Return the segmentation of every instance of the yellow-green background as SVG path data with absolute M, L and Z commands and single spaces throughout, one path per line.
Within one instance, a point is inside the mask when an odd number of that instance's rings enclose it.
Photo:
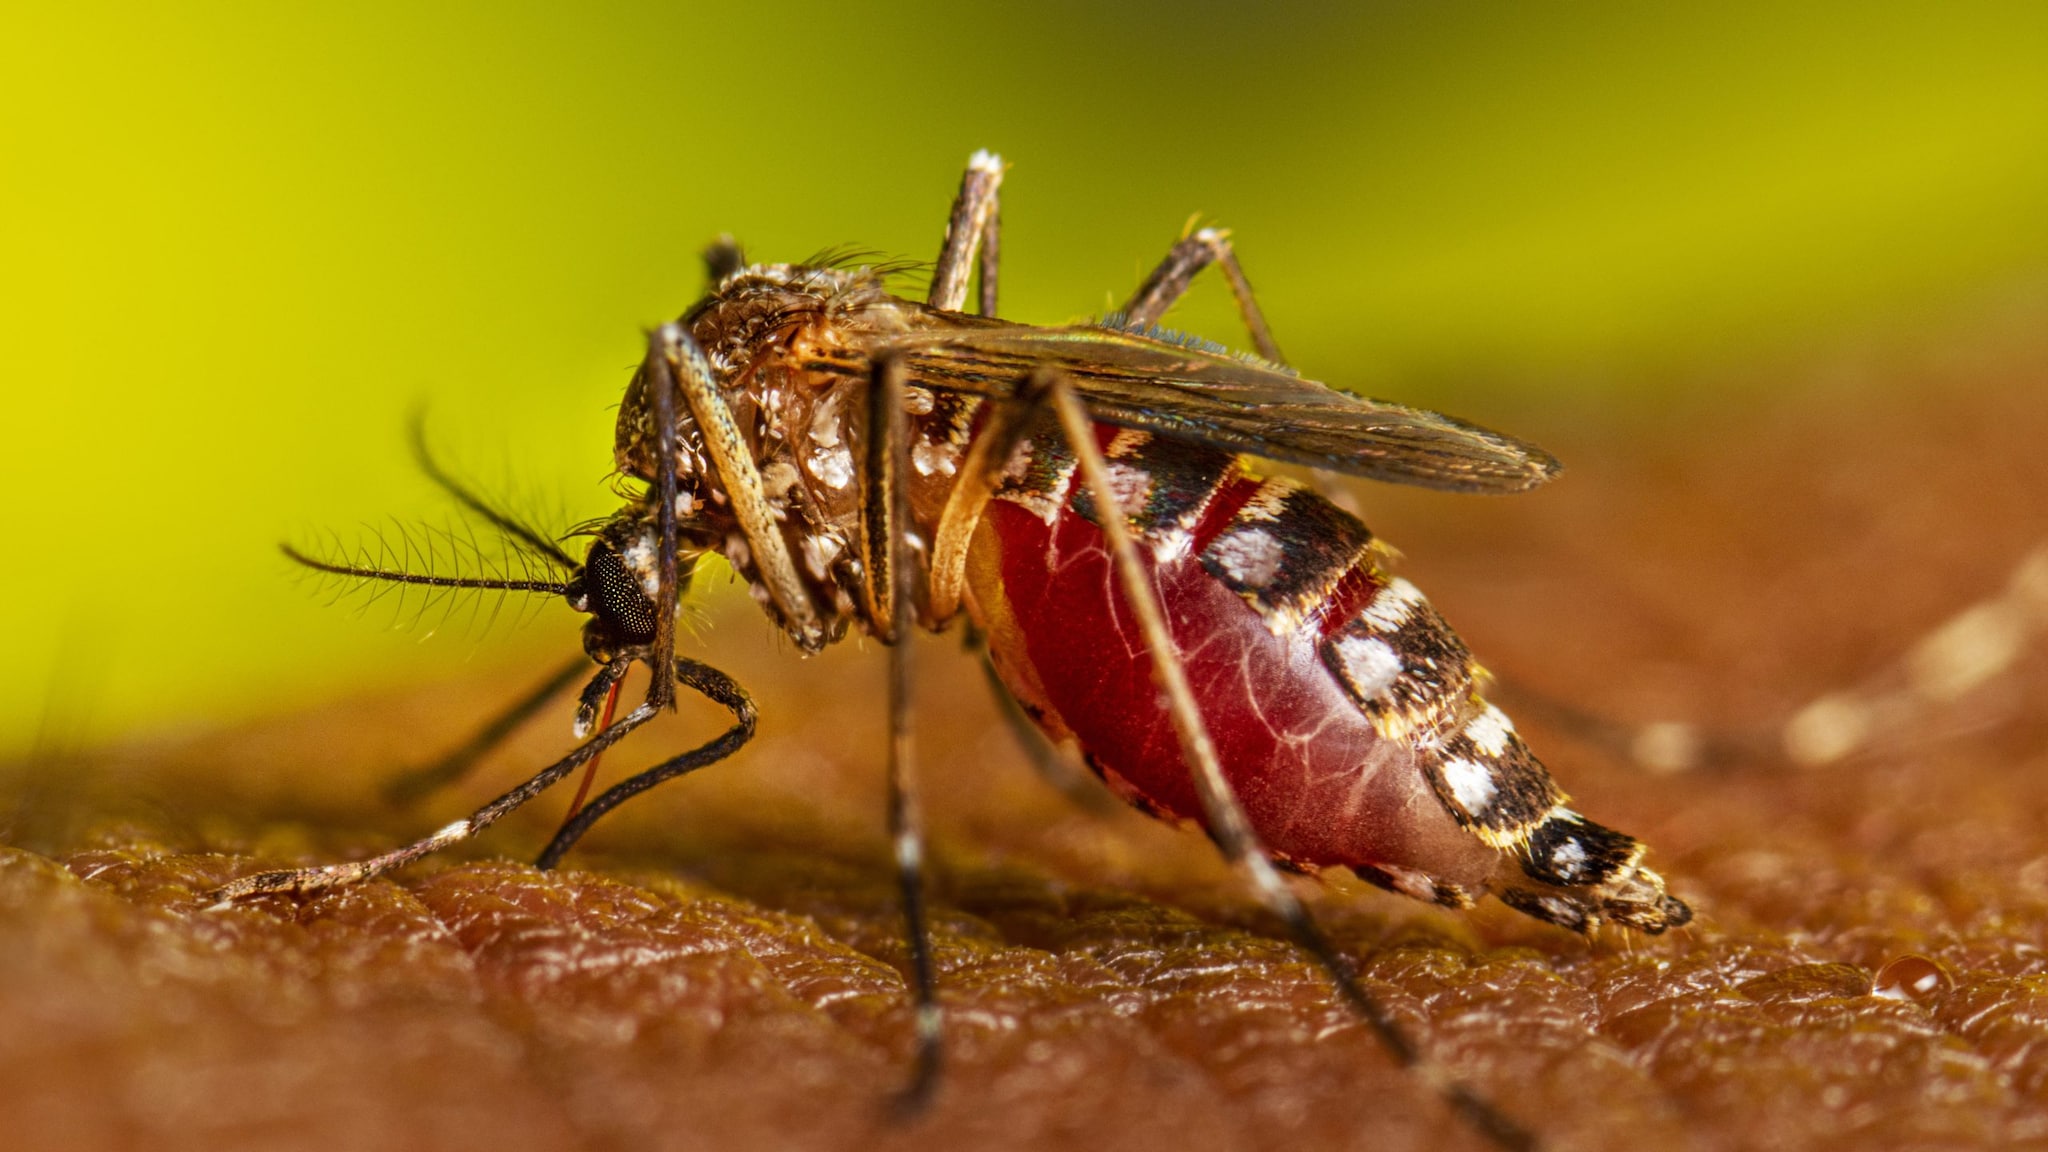
M 411 404 L 430 400 L 439 438 L 480 477 L 512 475 L 582 516 L 602 510 L 610 415 L 645 326 L 681 311 L 701 285 L 694 253 L 717 230 L 732 230 L 760 257 L 789 259 L 844 241 L 929 259 L 961 160 L 983 145 L 1007 155 L 1005 313 L 1043 323 L 1097 311 L 1136 280 L 1194 210 L 1233 227 L 1286 348 L 1312 375 L 1456 408 L 1465 392 L 1599 406 L 1630 388 L 1735 387 L 1743 366 L 1857 334 L 1932 331 L 2027 296 L 2048 270 L 2048 4 L 920 4 L 884 8 L 803 0 L 778 4 L 17 4 L 0 24 L 0 474 L 9 544 L 0 580 L 0 754 L 25 747 L 53 716 L 69 741 L 274 709 L 367 684 L 439 674 L 517 644 L 568 647 L 566 612 L 510 641 L 390 632 L 391 613 L 330 610 L 295 582 L 271 546 L 278 537 L 438 507 L 406 460 L 400 429 Z M 1176 319 L 1227 338 L 1226 306 L 1212 290 Z

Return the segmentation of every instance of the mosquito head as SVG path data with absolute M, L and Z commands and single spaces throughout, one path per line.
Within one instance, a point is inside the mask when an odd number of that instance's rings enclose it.
M 584 649 L 598 663 L 611 663 L 621 655 L 636 655 L 653 646 L 657 631 L 658 545 L 650 518 L 631 510 L 578 531 L 593 538 L 581 563 L 558 544 L 533 532 L 507 530 L 495 519 L 511 549 L 498 556 L 464 530 L 396 524 L 375 534 L 373 544 L 317 555 L 286 543 L 281 550 L 297 564 L 347 581 L 426 589 L 427 605 L 473 593 L 519 593 L 561 596 L 572 609 L 590 616 L 584 627 Z M 678 597 L 689 582 L 693 550 L 685 552 L 675 593 Z
M 584 647 L 595 661 L 605 664 L 623 654 L 652 646 L 656 636 L 658 613 L 655 597 L 658 548 L 653 525 L 629 513 L 596 525 L 585 561 L 566 584 L 563 592 L 571 608 L 592 616 L 584 628 Z M 687 562 L 681 567 L 679 583 L 686 587 L 691 573 Z M 682 586 L 670 594 L 681 595 Z

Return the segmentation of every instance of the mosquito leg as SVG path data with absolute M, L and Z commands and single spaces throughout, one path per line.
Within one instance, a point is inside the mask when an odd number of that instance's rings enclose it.
M 680 379 L 694 380 L 699 391 L 715 391 L 710 383 L 715 378 L 693 339 L 674 322 L 652 333 L 640 373 L 646 387 L 654 426 L 656 443 L 652 497 L 656 507 L 657 558 L 655 595 L 656 631 L 649 664 L 651 672 L 647 701 L 658 709 L 674 707 L 673 683 L 667 672 L 673 660 L 680 583 L 679 534 L 676 504 L 680 487 L 679 452 L 676 429 L 676 396 Z
M 986 414 L 980 433 L 975 437 L 951 487 L 932 540 L 927 603 L 932 620 L 942 625 L 954 617 L 960 608 L 970 540 L 1010 458 L 1041 409 L 1039 405 L 1017 402 L 993 406 Z M 1104 788 L 1048 740 L 1025 713 L 999 677 L 977 633 L 970 626 L 966 645 L 977 653 L 997 705 L 1032 767 L 1043 779 L 1084 808 L 1101 814 L 1118 806 Z
M 986 412 L 980 433 L 974 437 L 941 511 L 932 542 L 927 600 L 932 622 L 943 627 L 960 609 L 970 541 L 1009 461 L 1039 412 L 1036 407 L 1023 401 L 993 405 Z
M 1640 724 L 1623 723 L 1537 692 L 1516 680 L 1497 680 L 1498 693 L 1521 710 L 1543 718 L 1592 745 L 1650 772 L 1667 773 L 1769 764 L 1819 767 L 1840 762 L 1872 747 L 1939 732 L 1942 714 L 2008 671 L 2021 658 L 2033 634 L 2048 634 L 2048 545 L 2039 545 L 2020 560 L 2003 588 L 1969 605 L 1917 640 L 1902 657 L 1854 686 L 1825 693 L 1777 721 L 1732 727 L 1669 720 Z
M 716 374 L 688 332 L 677 322 L 655 330 L 645 368 L 660 444 L 656 494 L 661 535 L 662 594 L 657 598 L 659 629 L 650 664 L 659 671 L 653 678 L 664 706 L 673 702 L 673 681 L 666 672 L 673 664 L 673 642 L 678 583 L 676 503 L 678 454 L 675 439 L 673 396 L 679 391 L 703 438 L 704 448 L 731 503 L 731 511 L 748 542 L 759 576 L 790 635 L 808 652 L 821 649 L 826 639 L 814 606 L 774 516 L 757 463 L 737 421 L 719 389 Z
M 1609 755 L 1652 773 L 1672 773 L 1734 765 L 1776 755 L 1769 728 L 1715 729 L 1676 720 L 1635 724 L 1619 721 L 1532 688 L 1519 679 L 1494 673 L 1487 695 L 1518 716 L 1529 716 Z
M 1128 607 L 1137 619 L 1203 808 L 1209 830 L 1229 861 L 1247 871 L 1262 902 L 1287 925 L 1292 935 L 1328 972 L 1342 997 L 1362 1016 L 1394 1060 L 1438 1093 L 1469 1126 L 1499 1147 L 1518 1150 L 1535 1148 L 1535 1138 L 1491 1103 L 1455 1079 L 1427 1057 L 1384 1007 L 1359 984 L 1350 961 L 1327 939 L 1270 859 L 1224 774 L 1193 695 L 1148 572 L 1133 542 L 1090 419 L 1070 383 L 1056 374 L 1036 373 L 1028 391 L 1046 395 L 1056 410 L 1067 441 L 1095 501 Z
M 916 1043 L 912 1079 L 897 1103 L 907 1114 L 922 1110 L 936 1089 L 942 1062 L 943 1015 L 936 993 L 936 975 L 925 901 L 923 834 L 914 767 L 910 704 L 912 624 L 911 583 L 913 575 L 906 537 L 911 523 L 906 478 L 909 467 L 905 372 L 901 358 L 886 354 L 877 358 L 871 377 L 862 468 L 864 489 L 861 543 L 865 573 L 865 595 L 877 638 L 888 644 L 888 821 L 910 955 Z
M 2034 634 L 2048 634 L 2048 544 L 2039 544 L 2023 556 L 2001 590 L 1974 603 L 1921 637 L 1894 666 L 1859 688 L 1825 695 L 1801 707 L 1783 727 L 1780 742 L 1784 756 L 1805 767 L 1834 763 L 1873 745 L 1930 726 L 1930 720 L 2003 675 L 2024 653 Z
M 707 290 L 715 290 L 723 280 L 739 271 L 746 263 L 745 253 L 738 241 L 729 234 L 720 234 L 701 254 L 707 277 Z
M 395 805 L 409 805 L 438 790 L 457 782 L 484 757 L 579 677 L 588 666 L 588 660 L 580 655 L 564 664 L 546 679 L 481 728 L 460 746 L 435 763 L 405 772 L 389 781 L 383 789 L 386 800 Z
M 957 312 L 965 307 L 970 276 L 977 266 L 977 248 L 981 278 L 979 305 L 982 315 L 994 314 L 997 286 L 999 191 L 1004 166 L 999 156 L 983 150 L 970 157 L 950 215 L 945 237 L 934 271 L 927 303 L 935 308 Z
M 1122 807 L 1102 784 L 1040 730 L 1005 684 L 986 650 L 983 637 L 970 627 L 966 639 L 966 645 L 982 668 L 987 685 L 1005 724 L 1036 774 L 1077 806 L 1095 815 L 1105 815 Z
M 736 722 L 729 730 L 706 744 L 640 772 L 606 790 L 578 811 L 557 833 L 534 863 L 543 870 L 556 868 L 562 858 L 599 819 L 629 799 L 668 780 L 729 758 L 753 737 L 758 713 L 748 693 L 723 672 L 694 660 L 679 657 L 674 668 L 677 682 L 730 710 Z
M 1251 287 L 1236 258 L 1227 229 L 1201 228 L 1179 240 L 1121 310 L 1128 327 L 1141 328 L 1157 325 L 1176 301 L 1188 290 L 1194 276 L 1213 263 L 1218 266 L 1226 278 L 1246 328 L 1259 355 L 1270 362 L 1285 365 L 1285 361 L 1258 306 Z
M 238 879 L 211 893 L 218 906 L 258 894 L 281 893 L 305 894 L 364 881 L 472 837 L 531 800 L 655 716 L 659 708 L 650 700 L 514 789 L 483 806 L 466 819 L 456 821 L 428 837 L 368 860 L 333 865 L 262 873 Z
M 1271 363 L 1285 366 L 1285 360 L 1258 305 L 1252 289 L 1236 257 L 1226 229 L 1201 228 L 1179 240 L 1121 310 L 1126 325 L 1135 329 L 1157 325 L 1176 301 L 1185 294 L 1195 276 L 1214 263 L 1224 274 L 1247 330 L 1259 355 Z M 1341 477 L 1324 469 L 1310 469 L 1310 480 L 1317 493 L 1355 516 L 1361 511 L 1358 502 Z
M 983 240 L 980 251 L 978 275 L 978 315 L 994 317 L 997 311 L 1000 257 L 1000 203 L 992 206 L 983 230 Z

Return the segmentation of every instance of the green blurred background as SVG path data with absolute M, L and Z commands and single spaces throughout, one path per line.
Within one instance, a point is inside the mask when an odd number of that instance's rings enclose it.
M 428 401 L 436 438 L 474 476 L 535 494 L 563 520 L 604 511 L 611 414 L 647 326 L 680 312 L 700 289 L 699 247 L 729 229 L 759 258 L 791 260 L 844 241 L 929 260 L 962 159 L 984 145 L 1006 155 L 1004 313 L 1050 323 L 1101 311 L 1135 283 L 1194 211 L 1232 227 L 1285 349 L 1316 377 L 1474 414 L 1657 402 L 1657 389 L 1740 388 L 1753 367 L 1842 339 L 1931 333 L 2037 300 L 2048 268 L 2048 4 L 2004 4 L 914 4 L 881 8 L 798 0 L 779 4 L 113 4 L 21 6 L 0 35 L 0 354 L 7 404 L 0 460 L 11 553 L 1 572 L 0 755 L 22 751 L 53 723 L 66 744 L 230 718 L 574 643 L 566 610 L 507 640 L 432 615 L 334 610 L 292 578 L 276 539 L 442 508 L 408 461 L 402 433 L 407 410 Z M 1174 320 L 1235 343 L 1224 293 L 1210 287 Z

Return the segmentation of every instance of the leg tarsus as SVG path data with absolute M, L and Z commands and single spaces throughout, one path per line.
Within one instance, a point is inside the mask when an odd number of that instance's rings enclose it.
M 881 562 L 870 567 L 868 599 L 879 610 L 877 635 L 888 643 L 888 824 L 903 910 L 917 1027 L 914 1073 L 903 1100 L 906 1107 L 921 1107 L 936 1089 L 941 1060 L 943 1014 L 936 993 L 936 974 L 925 902 L 923 833 L 915 772 L 910 706 L 912 623 L 910 554 L 904 537 L 911 520 L 906 482 L 909 465 L 905 370 L 900 358 L 885 356 L 877 360 L 871 377 L 868 418 L 869 441 L 864 460 L 869 555 Z
M 757 711 L 748 693 L 723 672 L 694 660 L 679 658 L 674 669 L 677 682 L 731 711 L 736 723 L 720 736 L 692 750 L 637 773 L 601 793 L 567 820 L 535 861 L 536 868 L 553 870 L 564 856 L 599 819 L 629 799 L 661 783 L 729 758 L 750 740 L 756 731 Z
M 969 276 L 977 268 L 976 251 L 980 250 L 979 269 L 982 277 L 980 304 L 983 314 L 993 314 L 996 295 L 996 279 L 999 188 L 1004 168 L 999 155 L 980 150 L 970 158 L 948 220 L 948 226 L 935 267 L 927 302 L 934 308 L 957 312 L 966 305 Z
M 675 618 L 680 584 L 679 531 L 675 506 L 678 489 L 675 402 L 679 394 L 695 423 L 716 478 L 728 497 L 730 511 L 751 548 L 760 585 L 767 590 L 784 630 L 806 651 L 817 652 L 826 642 L 824 626 L 775 517 L 755 455 L 719 385 L 715 371 L 684 325 L 672 322 L 652 332 L 644 371 L 657 431 L 659 465 L 653 488 L 660 541 L 657 635 L 648 663 L 663 672 L 652 677 L 660 707 L 673 706 L 673 682 L 664 672 L 673 665 Z
M 904 1089 L 892 1097 L 892 1111 L 898 1120 L 910 1121 L 923 1114 L 935 1097 L 943 1069 L 942 1013 L 935 1003 L 918 1005 L 914 1016 L 915 1046 L 911 1079 Z
M 1235 256 L 1227 229 L 1201 228 L 1179 240 L 1126 304 L 1122 312 L 1126 324 L 1136 329 L 1158 325 L 1172 305 L 1188 290 L 1194 276 L 1213 263 L 1217 265 L 1225 276 L 1257 354 L 1272 363 L 1284 365 L 1284 358 L 1256 301 L 1253 291 Z
M 365 861 L 255 874 L 232 882 L 208 894 L 217 905 L 261 894 L 280 893 L 302 894 L 364 881 L 475 836 L 526 803 L 654 717 L 659 709 L 649 700 L 531 778 L 472 813 L 468 818 L 453 822 L 429 836 Z

